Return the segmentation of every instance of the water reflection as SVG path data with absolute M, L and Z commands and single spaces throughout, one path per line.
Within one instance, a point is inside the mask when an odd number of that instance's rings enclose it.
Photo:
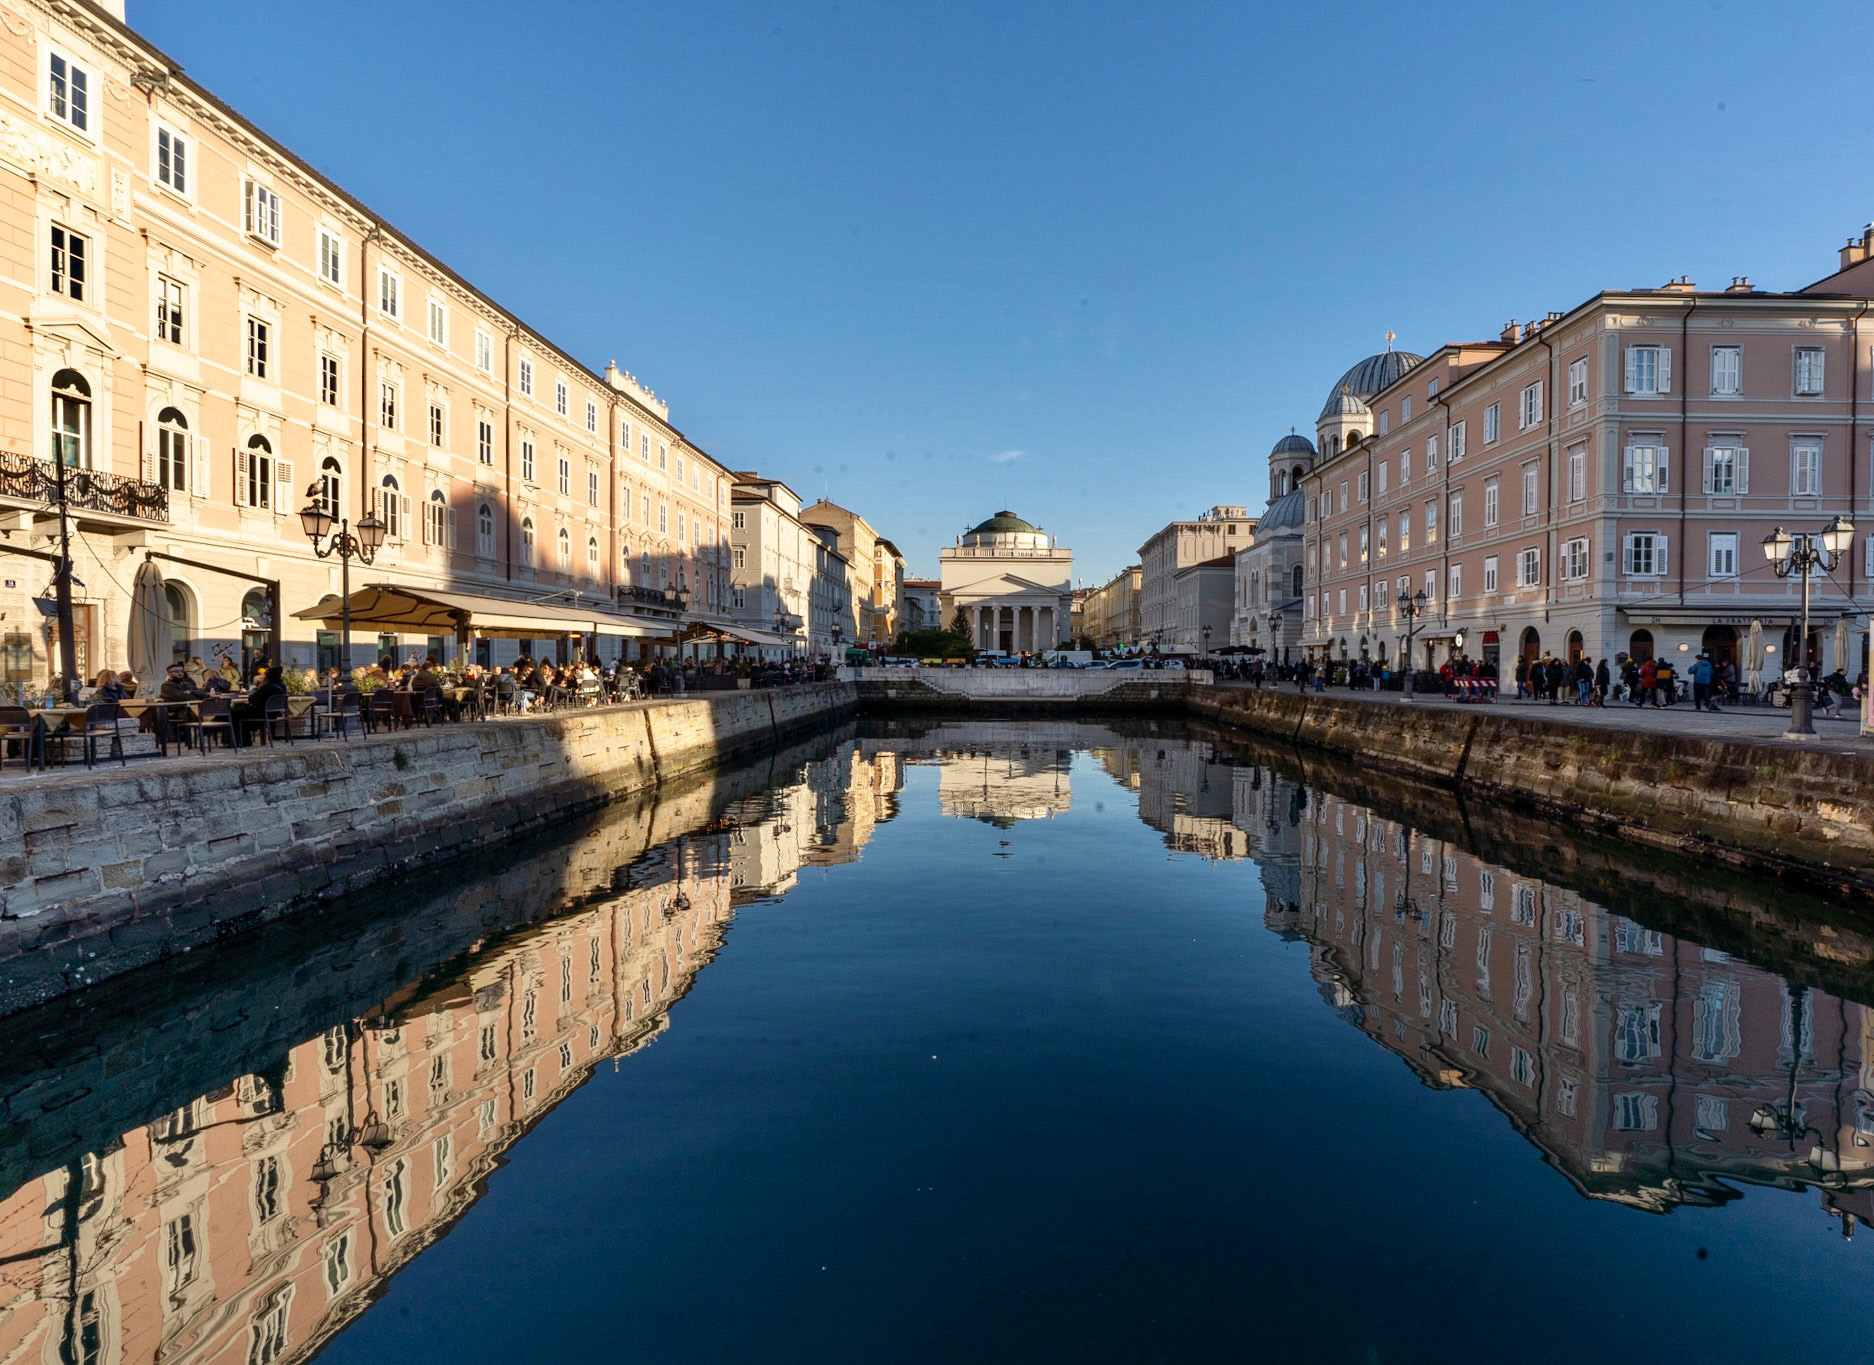
M 236 950 L 175 973 L 160 997 L 135 980 L 100 988 L 83 1007 L 29 1021 L 0 1080 L 7 1102 L 0 1151 L 0 1359 L 124 1362 L 299 1359 L 313 1353 L 382 1293 L 386 1280 L 468 1212 L 505 1153 L 602 1064 L 630 1057 L 671 1026 L 671 1009 L 719 950 L 737 907 L 786 895 L 805 868 L 852 863 L 900 812 L 909 770 L 932 768 L 937 813 L 1005 828 L 1076 812 L 1125 791 L 1173 855 L 1256 863 L 1266 928 L 1308 948 L 1308 969 L 1330 1007 L 1435 1089 L 1477 1089 L 1583 1194 L 1651 1211 L 1727 1202 L 1746 1184 L 1813 1189 L 1846 1231 L 1874 1214 L 1874 1029 L 1852 960 L 1874 961 L 1874 943 L 1831 928 L 1824 954 L 1779 973 L 1745 960 L 1736 940 L 1670 933 L 1662 886 L 1699 888 L 1698 874 L 1544 831 L 1509 850 L 1473 833 L 1450 795 L 1395 785 L 1374 796 L 1358 772 L 1299 768 L 1294 756 L 1176 727 L 947 723 L 883 726 L 605 815 L 550 846 L 509 853 L 393 917 L 333 918 L 318 941 Z M 1614 893 L 1597 900 L 1540 875 L 1558 857 Z M 1724 894 L 1738 915 L 1795 915 L 1786 896 L 1771 911 L 1732 878 Z M 1835 990 L 1810 982 L 1807 967 L 1834 972 Z

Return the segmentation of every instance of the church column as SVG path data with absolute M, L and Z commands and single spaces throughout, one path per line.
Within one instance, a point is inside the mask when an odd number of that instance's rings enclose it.
M 1016 608 L 1016 646 L 1018 652 L 1031 652 L 1033 648 L 1033 608 L 1024 605 Z
M 980 604 L 972 609 L 972 618 L 974 626 L 974 644 L 979 649 L 985 647 L 987 634 L 986 608 Z

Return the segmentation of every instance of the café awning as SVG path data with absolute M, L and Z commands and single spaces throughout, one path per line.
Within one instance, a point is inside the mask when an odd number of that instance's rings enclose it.
M 461 629 L 484 637 L 536 639 L 558 635 L 599 633 L 646 637 L 661 634 L 644 623 L 603 610 L 558 603 L 549 604 L 388 584 L 376 584 L 354 589 L 349 600 L 352 627 L 373 627 L 415 634 L 454 635 Z M 316 621 L 329 628 L 341 625 L 343 601 L 332 594 L 313 606 L 293 614 L 296 619 Z
M 717 621 L 698 622 L 689 629 L 696 635 L 711 634 L 763 647 L 793 648 L 799 641 L 799 636 L 785 636 L 736 623 Z

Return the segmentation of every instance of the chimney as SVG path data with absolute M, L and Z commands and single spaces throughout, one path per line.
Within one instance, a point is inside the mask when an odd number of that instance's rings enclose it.
M 1729 294 L 1746 294 L 1755 292 L 1748 278 L 1743 276 L 1735 277 L 1723 292 Z
M 1868 259 L 1870 254 L 1874 254 L 1874 225 L 1859 238 L 1850 237 L 1840 253 L 1840 269 L 1845 270 Z
M 1513 344 L 1521 339 L 1521 331 L 1516 321 L 1512 319 L 1506 323 L 1499 337 L 1500 341 Z
M 1660 292 L 1677 293 L 1691 293 L 1696 292 L 1696 287 L 1687 276 L 1683 275 L 1667 282 L 1662 286 Z

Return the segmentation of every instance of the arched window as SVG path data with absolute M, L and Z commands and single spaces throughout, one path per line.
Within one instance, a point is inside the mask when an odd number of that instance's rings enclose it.
M 595 536 L 589 537 L 587 555 L 587 575 L 589 579 L 596 581 L 600 576 L 600 555 L 599 544 Z
M 190 656 L 193 631 L 191 606 L 188 593 L 178 584 L 172 581 L 165 583 L 164 587 L 172 642 L 172 659 L 177 662 L 186 662 Z
M 327 456 L 321 462 L 316 489 L 317 500 L 327 514 L 335 518 L 341 516 L 342 498 L 342 467 L 337 457 Z
M 162 486 L 178 492 L 186 492 L 189 486 L 189 439 L 188 426 L 184 413 L 173 407 L 166 407 L 159 413 L 157 421 L 157 443 L 155 479 Z
M 628 540 L 620 539 L 620 574 L 621 582 L 629 584 L 632 573 L 632 560 Z
M 386 527 L 386 540 L 401 540 L 407 532 L 403 523 L 404 513 L 404 498 L 400 491 L 400 484 L 394 475 L 387 474 L 381 479 L 379 515 Z
M 571 567 L 570 546 L 570 537 L 568 529 L 564 527 L 559 527 L 556 537 L 557 547 L 557 566 L 560 572 L 569 572 Z
M 267 630 L 271 625 L 271 609 L 267 590 L 260 588 L 249 589 L 243 597 L 241 607 L 243 629 L 252 631 Z
M 1654 657 L 1654 640 L 1650 630 L 1640 629 L 1631 633 L 1629 644 L 1629 655 L 1638 664 Z
M 425 506 L 425 543 L 434 546 L 445 546 L 447 542 L 448 509 L 446 496 L 439 488 L 431 492 Z
M 275 504 L 276 482 L 276 465 L 270 444 L 264 436 L 256 434 L 250 438 L 245 449 L 237 452 L 236 482 L 237 486 L 237 504 L 260 509 L 272 509 Z M 281 490 L 283 497 L 287 490 Z
M 520 562 L 522 566 L 531 568 L 534 562 L 535 528 L 531 518 L 523 518 L 521 525 Z
M 1296 464 L 1291 471 L 1289 486 L 1291 490 L 1300 488 L 1304 472 L 1302 466 Z
M 1292 595 L 1298 597 L 1302 595 L 1304 588 L 1304 573 L 1302 564 L 1295 564 L 1292 573 Z
M 1341 447 L 1341 441 L 1338 435 L 1328 437 L 1326 442 L 1327 452 L 1329 456 L 1337 455 L 1340 451 Z
M 493 558 L 495 551 L 495 529 L 494 516 L 490 504 L 482 503 L 477 508 L 477 554 L 483 558 Z
M 91 468 L 91 390 L 84 378 L 75 370 L 58 371 L 52 382 L 54 457 L 70 468 Z
M 1347 445 L 1350 446 L 1357 444 L 1362 440 L 1363 436 L 1362 432 L 1356 429 L 1349 432 L 1347 436 Z
M 641 553 L 640 562 L 640 582 L 645 586 L 653 586 L 652 563 L 651 555 L 648 550 Z

